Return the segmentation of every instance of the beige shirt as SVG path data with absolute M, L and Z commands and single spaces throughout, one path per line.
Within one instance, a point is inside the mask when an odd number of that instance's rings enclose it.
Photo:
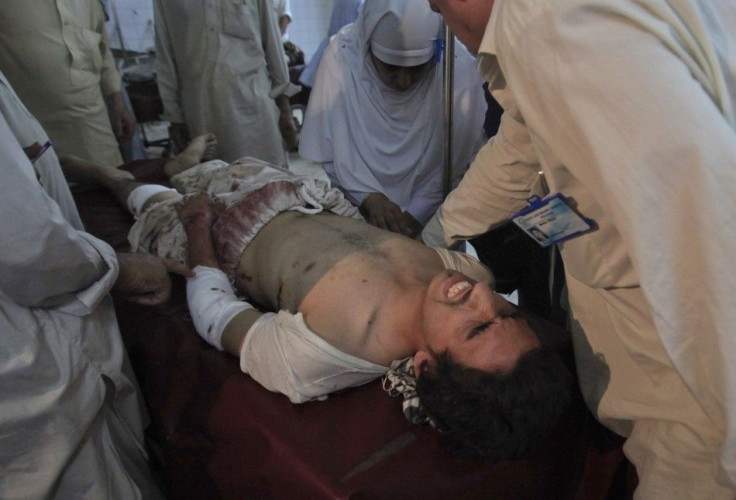
M 24 103 L 38 119 L 55 144 L 58 154 L 70 154 L 108 166 L 117 166 L 122 162 L 103 96 L 120 90 L 121 83 L 104 31 L 104 14 L 97 0 L 48 0 L 40 2 L 30 2 L 26 0 L 4 0 L 0 5 L 0 67 Z
M 730 0 L 703 2 L 672 0 L 610 2 L 567 0 L 557 2 L 497 0 L 480 51 L 480 70 L 505 112 L 498 135 L 484 148 L 459 187 L 450 195 L 427 231 L 447 244 L 485 232 L 524 206 L 542 170 L 550 189 L 572 198 L 582 214 L 597 221 L 599 230 L 559 245 L 565 264 L 582 390 L 599 417 L 619 433 L 631 436 L 625 449 L 639 471 L 641 495 L 653 498 L 700 498 L 731 497 L 734 493 L 714 484 L 713 478 L 736 488 L 736 326 L 736 275 L 730 271 L 736 250 L 733 189 L 736 184 L 736 37 L 729 27 L 736 25 L 736 10 Z

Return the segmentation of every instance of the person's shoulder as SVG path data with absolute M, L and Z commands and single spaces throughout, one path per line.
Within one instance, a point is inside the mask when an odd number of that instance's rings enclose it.
M 455 67 L 466 68 L 472 68 L 477 74 L 477 66 L 478 62 L 476 58 L 463 44 L 458 41 L 455 48 Z
M 351 30 L 346 30 L 346 26 L 335 34 L 331 36 L 324 52 L 323 59 L 326 57 L 336 57 L 339 53 L 349 49 L 351 42 Z
M 439 255 L 447 269 L 451 269 L 462 273 L 476 281 L 486 283 L 493 288 L 495 288 L 495 278 L 491 270 L 475 257 L 464 252 L 437 247 L 431 247 Z
M 343 75 L 351 71 L 351 55 L 350 50 L 345 46 L 345 40 L 338 34 L 334 35 L 326 47 L 320 61 L 318 71 L 326 75 L 331 86 L 334 87 L 341 84 L 344 79 Z

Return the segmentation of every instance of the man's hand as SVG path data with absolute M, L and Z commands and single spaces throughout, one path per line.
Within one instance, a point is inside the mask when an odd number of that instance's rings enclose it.
M 284 146 L 287 151 L 294 151 L 297 149 L 299 141 L 299 134 L 291 112 L 287 115 L 280 115 L 279 126 L 282 137 L 284 141 Z
M 176 206 L 177 213 L 182 224 L 186 227 L 195 219 L 200 218 L 204 218 L 210 227 L 225 207 L 220 203 L 211 201 L 206 192 L 200 192 L 185 197 L 181 203 Z
M 279 109 L 279 128 L 287 151 L 292 151 L 297 148 L 299 140 L 299 135 L 297 127 L 294 121 L 289 101 L 287 96 L 282 95 L 276 98 L 276 102 Z
M 171 272 L 187 277 L 193 276 L 192 271 L 185 266 L 167 259 L 161 259 L 151 254 L 139 253 L 118 253 L 119 273 L 114 289 L 129 301 L 145 305 L 158 305 L 167 302 L 170 296 L 171 288 L 171 282 L 169 274 Z
M 169 129 L 169 136 L 177 151 L 180 152 L 184 150 L 188 145 L 190 141 L 190 137 L 188 128 L 186 124 L 181 122 L 171 122 Z
M 130 114 L 126 106 L 121 92 L 117 92 L 112 95 L 113 115 L 112 125 L 114 134 L 119 142 L 127 143 L 131 140 L 134 134 L 136 124 L 135 120 Z
M 28 146 L 23 148 L 24 151 L 29 160 L 33 161 L 40 154 L 43 149 L 42 145 L 37 142 L 35 142 Z
M 394 203 L 383 194 L 376 192 L 366 196 L 360 206 L 360 210 L 367 222 L 375 226 L 394 232 L 409 236 L 413 236 L 414 230 L 414 224 L 410 223 L 412 221 L 418 225 L 411 215 L 403 213 L 400 206 Z

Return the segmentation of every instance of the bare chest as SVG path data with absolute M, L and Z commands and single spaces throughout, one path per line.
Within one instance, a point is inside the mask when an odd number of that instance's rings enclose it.
M 413 267 L 427 248 L 409 240 L 404 241 L 383 231 L 374 232 L 374 228 L 361 223 L 353 229 L 354 221 L 341 217 L 327 218 L 327 227 L 320 225 L 320 219 L 314 216 L 304 218 L 290 217 L 300 224 L 288 223 L 288 239 L 281 230 L 274 239 L 267 233 L 246 251 L 239 267 L 236 284 L 256 302 L 270 310 L 286 310 L 302 313 L 310 329 L 337 348 L 347 353 L 375 362 L 383 362 L 382 353 L 391 349 L 381 345 L 384 332 L 395 332 L 400 319 L 394 313 L 401 298 L 402 277 L 412 273 Z M 414 255 L 413 248 L 421 255 Z

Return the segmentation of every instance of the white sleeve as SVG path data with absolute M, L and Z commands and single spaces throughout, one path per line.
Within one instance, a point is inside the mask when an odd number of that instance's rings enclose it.
M 278 313 L 266 313 L 257 320 L 248 331 L 240 356 L 241 370 L 249 375 L 268 390 L 284 394 L 294 403 L 300 403 L 316 399 L 323 399 L 329 394 L 339 390 L 364 384 L 380 377 L 386 373 L 388 369 L 342 352 L 331 345 L 310 330 L 306 324 L 301 313 L 291 314 L 286 310 Z

